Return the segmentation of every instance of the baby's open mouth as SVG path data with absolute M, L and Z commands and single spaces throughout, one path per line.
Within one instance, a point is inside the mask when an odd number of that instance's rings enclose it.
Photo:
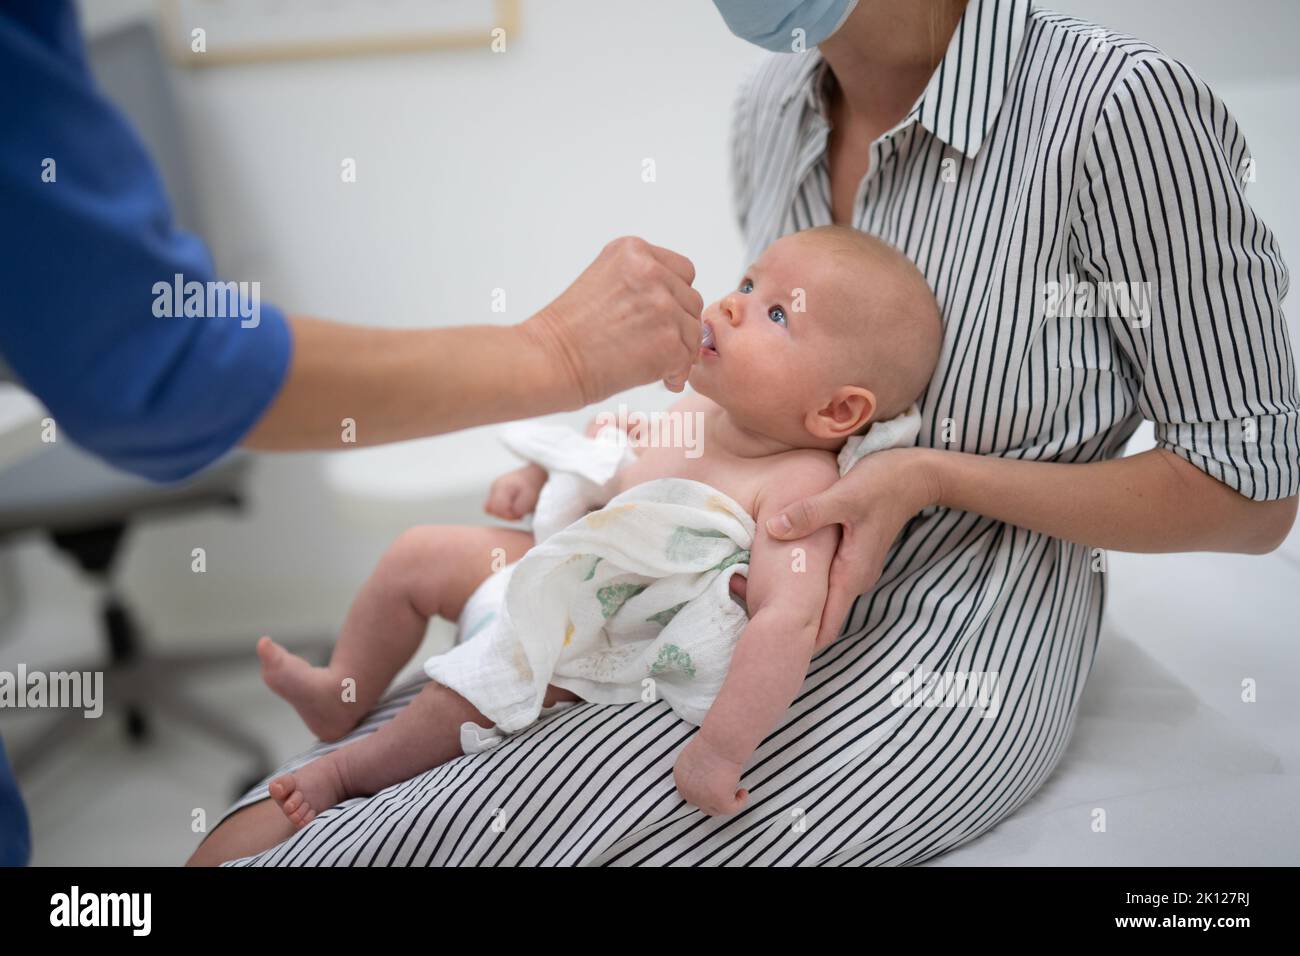
M 700 347 L 702 351 L 708 352 L 716 356 L 719 354 L 716 345 L 712 326 L 707 320 L 703 322 L 703 333 Z

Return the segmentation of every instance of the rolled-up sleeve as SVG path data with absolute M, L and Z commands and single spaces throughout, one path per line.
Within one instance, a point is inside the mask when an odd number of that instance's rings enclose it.
M 0 318 L 0 354 L 19 379 L 46 404 L 64 434 L 114 465 L 156 480 L 179 479 L 201 468 L 242 440 L 280 390 L 291 357 L 291 336 L 282 312 L 261 300 L 255 277 L 243 277 L 245 296 L 213 305 L 222 293 L 204 243 L 176 228 L 160 178 L 138 138 L 117 110 L 100 94 L 88 72 L 71 5 L 60 2 L 15 2 L 0 8 L 0 114 L 5 128 L 0 148 L 0 289 L 5 300 Z M 176 310 L 182 296 L 159 297 L 163 288 L 203 288 L 203 307 Z
M 1281 305 L 1290 281 L 1277 241 L 1246 200 L 1245 187 L 1254 177 L 1254 164 L 1238 124 L 1205 83 L 1179 63 L 1155 54 L 1135 58 L 1105 100 L 1086 148 L 1070 225 L 1071 247 L 1081 279 L 1122 287 L 1129 307 L 1110 321 L 1111 331 L 1134 377 L 1139 409 L 1155 426 L 1156 443 L 1252 500 L 1270 500 L 1300 493 L 1300 410 L 1292 349 Z

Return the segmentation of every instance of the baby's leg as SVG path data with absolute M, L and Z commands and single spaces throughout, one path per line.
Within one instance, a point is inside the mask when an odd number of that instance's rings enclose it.
M 388 786 L 399 783 L 461 755 L 459 728 L 467 720 L 489 728 L 493 724 L 463 697 L 442 685 L 430 683 L 388 723 L 369 735 L 325 755 L 294 772 L 274 779 L 269 786 L 270 794 L 293 825 L 299 828 L 310 823 L 316 814 L 351 797 L 373 795 Z M 549 687 L 543 706 L 562 700 L 577 701 L 578 696 L 556 687 Z
M 257 644 L 266 684 L 293 705 L 312 732 L 323 740 L 336 740 L 351 730 L 370 709 L 422 642 L 430 618 L 435 615 L 454 621 L 477 586 L 500 564 L 516 561 L 534 544 L 531 533 L 492 527 L 422 526 L 404 532 L 385 554 L 351 606 L 329 665 L 317 668 L 265 637 Z

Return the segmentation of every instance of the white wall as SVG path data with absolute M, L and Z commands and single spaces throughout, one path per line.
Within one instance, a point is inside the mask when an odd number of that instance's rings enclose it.
M 696 261 L 703 290 L 716 294 L 734 280 L 740 249 L 731 218 L 724 143 L 731 98 L 741 72 L 758 54 L 732 38 L 710 4 L 696 0 L 639 4 L 578 0 L 522 3 L 522 25 L 503 55 L 481 49 L 182 70 L 182 92 L 212 245 L 239 277 L 264 279 L 264 292 L 296 310 L 389 326 L 520 320 L 555 295 L 615 236 L 631 232 L 679 250 Z M 505 287 L 510 314 L 490 313 L 490 292 Z M 358 183 L 340 182 L 340 160 L 357 159 Z M 659 181 L 642 183 L 641 162 L 655 159 Z
M 447 51 L 179 71 L 179 78 L 210 240 L 225 268 L 237 278 L 261 278 L 267 294 L 295 310 L 384 325 L 517 321 L 558 292 L 614 234 L 635 233 L 678 249 L 696 260 L 705 296 L 717 295 L 734 277 L 741 249 L 731 223 L 723 143 L 731 96 L 738 78 L 758 52 L 730 37 L 708 0 L 662 0 L 653 4 L 591 0 L 522 0 L 522 28 L 503 56 L 481 51 Z M 1187 60 L 1234 108 L 1258 156 L 1260 177 L 1252 196 L 1290 250 L 1300 241 L 1290 166 L 1298 136 L 1293 117 L 1300 77 L 1290 45 L 1300 32 L 1300 5 L 1290 0 L 1256 0 L 1228 5 L 1212 0 L 1061 0 L 1045 5 L 1134 33 Z M 81 0 L 84 20 L 91 31 L 155 8 L 148 0 Z M 490 290 L 505 287 L 511 312 L 503 318 L 488 311 Z M 345 155 L 358 159 L 359 182 L 341 184 L 338 164 Z M 656 160 L 660 181 L 642 184 L 639 164 L 646 156 Z
M 1210 85 L 1234 114 L 1244 132 L 1257 163 L 1257 181 L 1247 191 L 1253 205 L 1278 236 L 1289 265 L 1295 266 L 1295 250 L 1300 249 L 1300 190 L 1291 171 L 1300 143 L 1300 130 L 1294 120 L 1300 104 L 1300 65 L 1293 46 L 1300 35 L 1300 4 L 1292 0 L 1243 0 L 1233 3 L 1210 0 L 1057 0 L 1043 5 L 1143 39 L 1184 62 Z M 1287 311 L 1294 330 L 1296 307 L 1293 299 Z

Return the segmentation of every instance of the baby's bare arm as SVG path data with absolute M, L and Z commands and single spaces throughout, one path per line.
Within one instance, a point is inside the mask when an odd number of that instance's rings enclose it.
M 839 526 L 829 526 L 804 539 L 788 542 L 770 537 L 765 528 L 766 520 L 813 490 L 813 495 L 831 485 L 839 476 L 833 461 L 810 455 L 776 470 L 759 497 L 756 536 L 752 546 L 747 595 L 750 619 L 739 640 L 722 687 L 702 725 L 699 737 L 713 750 L 730 761 L 743 764 L 776 725 L 797 694 L 807 674 L 826 596 L 830 566 L 839 540 Z

